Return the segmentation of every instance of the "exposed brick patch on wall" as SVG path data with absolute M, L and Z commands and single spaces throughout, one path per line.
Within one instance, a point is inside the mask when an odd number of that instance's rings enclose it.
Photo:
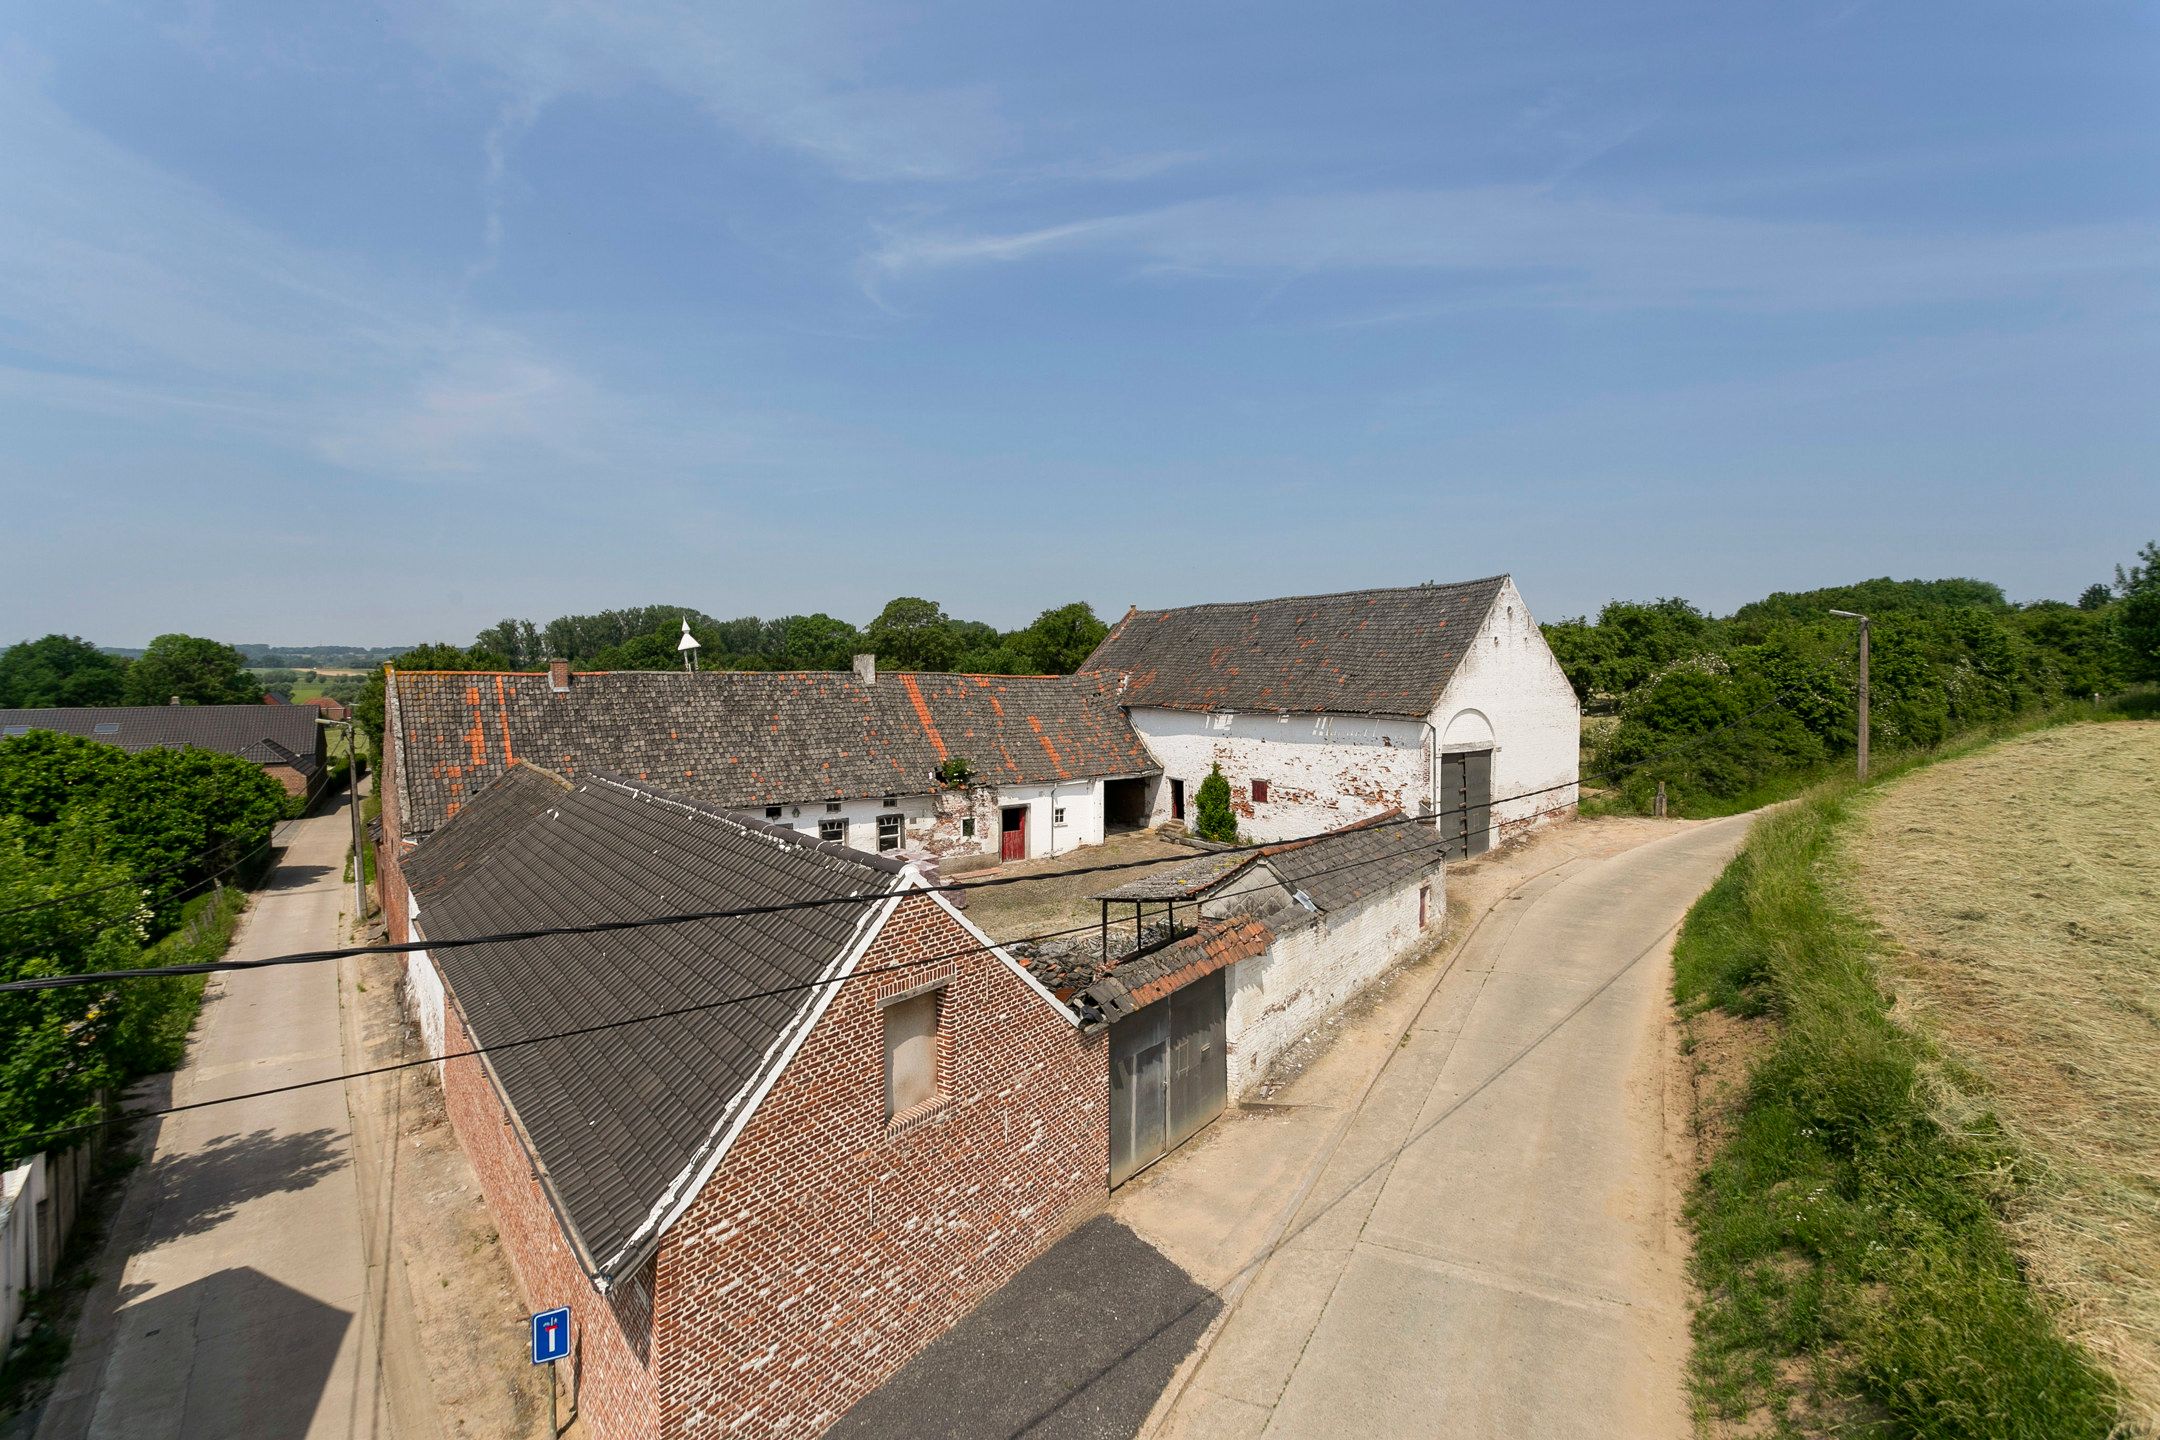
M 528 1305 L 534 1310 L 567 1304 L 573 1312 L 573 1362 L 567 1381 L 575 1377 L 577 1409 L 586 1433 L 595 1440 L 643 1440 L 657 1433 L 649 1357 L 652 1307 L 651 1267 L 608 1297 L 597 1293 L 574 1259 L 491 1080 L 477 1057 L 448 1059 L 442 1066 L 445 1106 L 473 1168 Z M 453 1003 L 445 1014 L 445 1049 L 452 1055 L 470 1048 L 470 1038 Z
M 660 1249 L 655 1302 L 656 1381 L 663 1436 L 805 1436 L 820 1432 L 1049 1245 L 1075 1208 L 1104 1192 L 1107 1160 L 1107 1041 L 1081 1035 L 995 956 L 978 953 L 842 986 L 725 1161 Z M 885 1116 L 882 1000 L 943 982 L 943 1104 L 896 1127 Z M 905 900 L 861 962 L 866 971 L 977 943 L 930 899 Z

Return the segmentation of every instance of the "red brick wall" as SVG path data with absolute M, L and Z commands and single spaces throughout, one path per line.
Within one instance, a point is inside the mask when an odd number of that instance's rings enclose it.
M 388 939 L 396 944 L 410 941 L 407 892 L 401 864 L 403 850 L 397 776 L 399 743 L 392 715 L 386 726 L 375 784 L 380 796 L 379 822 L 382 839 L 376 854 L 377 899 L 384 918 Z
M 574 1372 L 560 1376 L 566 1387 L 576 1379 L 577 1411 L 591 1440 L 645 1440 L 656 1433 L 652 1381 L 645 1357 L 649 1353 L 651 1269 L 607 1297 L 597 1293 L 577 1263 L 505 1113 L 497 1092 L 478 1058 L 448 1059 L 443 1066 L 444 1103 L 474 1170 L 529 1308 L 537 1310 L 565 1304 L 573 1311 Z M 454 1004 L 445 1007 L 445 1052 L 452 1055 L 470 1048 L 470 1040 Z
M 662 1435 L 803 1436 L 819 1433 L 1048 1246 L 1080 1205 L 1104 1193 L 1107 1167 L 1107 1039 L 1084 1036 L 993 956 L 983 953 L 845 984 L 688 1213 L 668 1233 L 658 1258 L 654 1345 Z M 881 997 L 944 981 L 942 1106 L 892 1125 L 885 1119 Z M 864 971 L 967 948 L 977 942 L 929 898 L 906 900 L 861 963 Z

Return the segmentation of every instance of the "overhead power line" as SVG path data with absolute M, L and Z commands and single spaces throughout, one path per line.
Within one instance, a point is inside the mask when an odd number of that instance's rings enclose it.
M 889 965 L 856 970 L 848 975 L 795 983 L 568 1029 L 469 1047 L 462 1050 L 354 1070 L 216 1098 L 142 1110 L 125 1110 L 107 1119 L 30 1133 L 16 1143 L 44 1145 L 55 1139 L 96 1129 L 102 1125 L 154 1118 L 402 1071 L 430 1064 L 497 1053 L 538 1044 L 574 1039 L 795 993 L 801 993 L 1001 949 L 1097 931 L 1096 922 L 1006 940 L 992 941 Z M 1376 856 L 1347 862 L 1308 873 L 1305 880 L 1394 860 L 1395 856 Z M 1564 806 L 1536 812 L 1528 819 L 1560 811 Z M 1288 881 L 1274 881 L 1288 890 Z M 871 898 L 891 898 L 889 893 Z
M 596 934 L 772 915 L 882 901 L 892 892 L 881 891 L 791 900 L 769 904 L 644 916 L 453 937 L 330 948 L 241 961 L 220 960 L 165 966 L 40 976 L 0 983 L 0 993 L 56 989 L 142 978 L 201 974 L 333 961 L 353 956 L 451 949 L 563 936 Z M 1578 787 L 1573 781 L 1486 801 L 1483 807 L 1464 806 L 1426 816 L 1404 816 L 1363 826 L 1368 831 L 1402 825 L 1431 825 L 1448 818 Z M 925 892 L 953 894 L 1034 882 L 1047 877 L 1036 875 L 1014 875 L 969 882 L 952 882 L 922 887 Z M 1322 840 L 1341 831 L 1322 831 L 1277 841 L 1222 847 L 1204 854 L 1246 854 Z M 1059 879 L 1159 866 L 1166 862 L 1160 857 L 1106 863 L 1055 872 Z

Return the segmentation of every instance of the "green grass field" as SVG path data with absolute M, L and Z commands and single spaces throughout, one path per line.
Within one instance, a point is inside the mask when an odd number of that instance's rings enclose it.
M 1844 895 L 1838 856 L 1857 786 L 1843 781 L 1823 786 L 1758 823 L 1745 849 L 1688 916 L 1675 951 L 1675 997 L 1684 1017 L 1715 1009 L 1753 1030 L 1743 1088 L 1690 1202 L 1699 1292 L 1692 1382 L 1701 1426 L 1710 1435 L 1877 1435 L 2062 1440 L 2115 1434 L 2119 1413 L 2117 1390 L 2086 1353 L 2066 1340 L 2023 1277 L 1999 1215 L 2020 1182 L 2015 1147 L 1983 1132 L 1952 1133 L 1931 1114 L 1923 1081 L 1930 1046 L 1895 1020 L 1880 979 L 1881 941 Z

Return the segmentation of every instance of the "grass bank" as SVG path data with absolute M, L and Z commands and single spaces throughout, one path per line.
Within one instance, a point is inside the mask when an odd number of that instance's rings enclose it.
M 1715 1010 L 1753 1029 L 1746 1079 L 1711 1130 L 1718 1138 L 1688 1209 L 1696 1234 L 1695 1275 L 1703 1298 L 1695 1319 L 1694 1389 L 1698 1414 L 1712 1433 L 1877 1434 L 1925 1437 L 2107 1437 L 2118 1422 L 2117 1390 L 2084 1352 L 2066 1340 L 2026 1283 L 2000 1217 L 2021 1182 L 2016 1148 L 1979 1127 L 1955 1133 L 1932 1115 L 1922 1079 L 1932 1059 L 1926 1040 L 1896 1023 L 1880 980 L 1881 942 L 1843 897 L 1832 867 L 1857 787 L 1843 781 L 1818 788 L 1757 825 L 1745 849 L 1690 914 L 1675 949 L 1675 992 L 1684 1016 Z

